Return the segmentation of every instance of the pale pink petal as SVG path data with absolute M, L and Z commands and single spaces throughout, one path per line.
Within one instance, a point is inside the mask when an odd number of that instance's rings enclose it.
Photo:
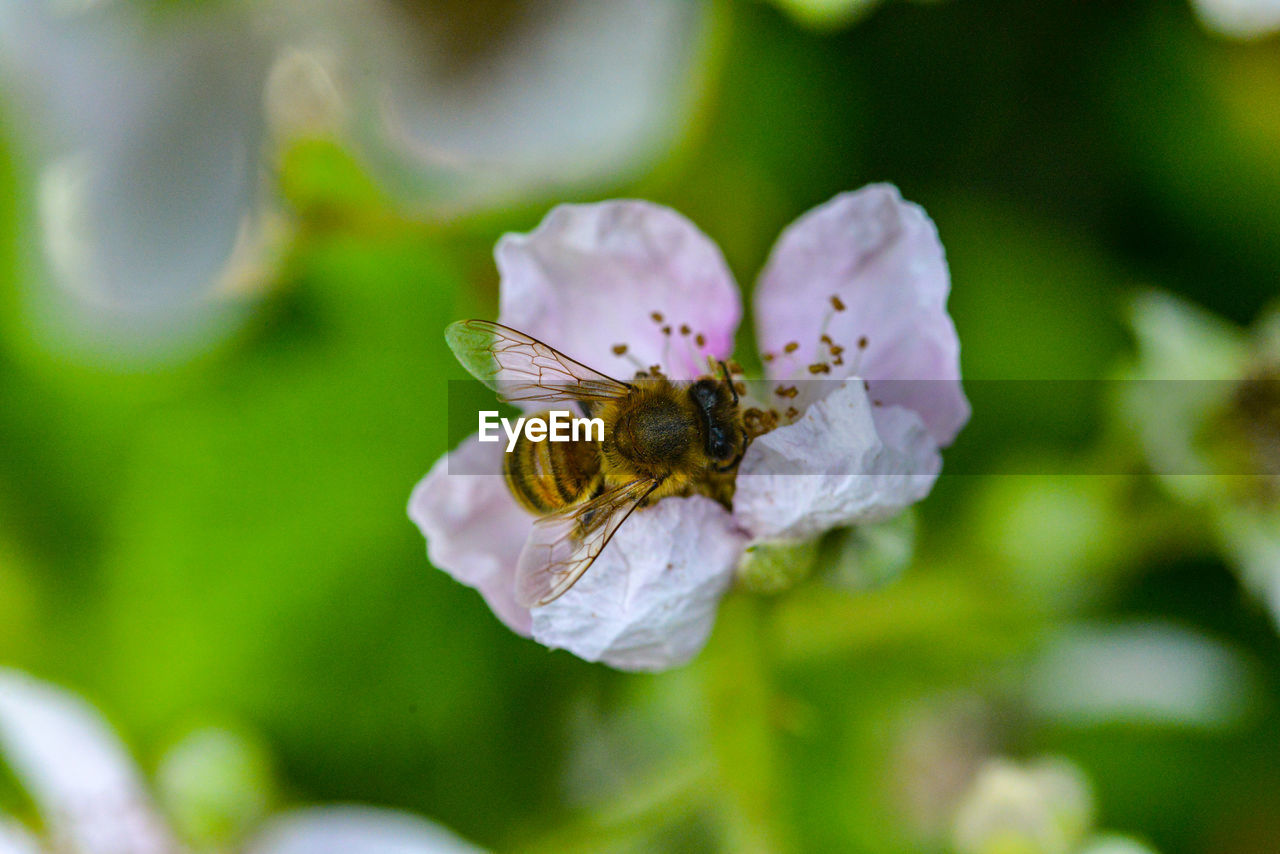
M 40 848 L 36 840 L 22 827 L 1 817 L 0 818 L 0 854 L 40 854 Z
M 762 352 L 775 355 L 768 367 L 771 379 L 811 378 L 807 365 L 824 362 L 831 366 L 830 380 L 857 375 L 870 380 L 874 398 L 917 411 L 938 444 L 947 446 L 969 417 L 969 406 L 960 385 L 958 337 L 946 307 L 950 284 L 948 268 L 935 227 L 922 208 L 902 200 L 896 188 L 881 184 L 841 195 L 804 215 L 783 232 L 762 274 L 754 298 L 755 321 Z M 842 365 L 837 365 L 819 336 L 825 332 L 835 344 L 844 348 Z M 835 295 L 844 303 L 844 311 L 836 311 L 831 300 Z M 800 345 L 790 355 L 784 352 L 790 342 Z
M 14 670 L 0 669 L 0 755 L 36 804 L 48 827 L 53 849 L 98 854 L 173 854 L 180 849 L 170 836 L 123 745 L 98 714 L 83 700 Z
M 343 805 L 304 809 L 272 819 L 245 848 L 245 854 L 480 854 L 483 850 L 461 839 L 448 830 L 432 822 L 405 812 L 363 806 Z
M 916 413 L 899 407 L 874 407 L 860 380 L 852 379 L 810 407 L 797 422 L 774 430 L 754 440 L 739 468 L 734 504 L 734 519 L 757 540 L 799 539 L 812 537 L 832 528 L 887 519 L 929 493 L 942 465 L 937 447 Z
M 659 364 L 675 379 L 691 379 L 707 373 L 707 358 L 728 359 L 742 311 L 738 290 L 718 248 L 688 220 L 669 208 L 643 201 L 611 201 L 595 204 L 558 206 L 528 235 L 507 234 L 499 242 L 495 253 L 501 277 L 500 322 L 541 340 L 594 369 L 622 380 L 632 377 L 640 367 Z M 617 355 L 613 347 L 626 344 L 627 354 Z
M 530 630 L 529 611 L 516 603 L 514 596 L 514 573 L 519 556 L 535 519 L 516 503 L 502 475 L 503 443 L 481 443 L 474 435 L 438 461 L 413 491 L 407 512 L 426 538 L 429 559 L 433 565 L 480 592 L 494 613 L 515 632 L 528 637 Z
M 565 649 L 588 661 L 599 661 L 620 669 L 654 671 L 673 667 L 688 661 L 703 647 L 711 629 L 719 601 L 730 585 L 745 541 L 725 510 L 707 497 L 669 497 L 648 508 L 635 512 L 573 589 L 548 605 L 533 609 L 533 638 L 548 646 Z

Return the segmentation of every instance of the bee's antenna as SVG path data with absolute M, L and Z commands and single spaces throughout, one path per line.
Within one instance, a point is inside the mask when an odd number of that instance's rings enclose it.
M 723 375 L 725 381 L 728 385 L 733 395 L 733 401 L 736 406 L 739 402 L 739 396 L 726 363 L 721 359 L 718 364 Z

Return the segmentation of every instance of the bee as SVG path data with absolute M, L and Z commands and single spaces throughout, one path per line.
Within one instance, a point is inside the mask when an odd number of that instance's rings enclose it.
M 516 568 L 516 598 L 525 608 L 545 605 L 569 590 L 593 563 L 631 513 L 670 495 L 706 494 L 727 506 L 732 494 L 733 474 L 751 441 L 739 408 L 738 392 L 726 366 L 719 362 L 722 377 L 705 376 L 690 382 L 675 382 L 656 372 L 642 372 L 629 382 L 614 379 L 590 368 L 538 340 L 506 326 L 478 319 L 455 322 L 446 329 L 446 340 L 465 368 L 508 403 L 576 401 L 588 416 L 604 421 L 604 438 L 558 442 L 530 440 L 522 433 L 504 460 L 505 479 L 518 503 L 539 517 Z

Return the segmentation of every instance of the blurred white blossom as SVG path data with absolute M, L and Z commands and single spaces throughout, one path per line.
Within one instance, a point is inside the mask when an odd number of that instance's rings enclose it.
M 632 177 L 666 151 L 684 133 L 702 89 L 713 18 L 711 5 L 697 0 L 541 0 L 271 0 L 264 13 L 285 47 L 270 103 L 273 124 L 294 125 L 301 119 L 336 128 L 356 146 L 393 194 L 432 212 L 448 213 Z M 302 103 L 280 95 L 291 90 Z
M 127 3 L 61 4 L 0 0 L 0 89 L 10 96 L 13 133 L 36 184 L 33 193 L 46 273 L 36 275 L 28 300 L 32 314 L 90 338 L 106 330 L 119 348 L 142 348 L 222 326 L 235 313 L 227 300 L 214 309 L 214 295 L 254 287 L 267 270 L 278 227 L 263 180 L 261 84 L 270 48 L 243 16 L 209 3 L 197 9 L 154 9 Z
M 1028 701 L 1038 715 L 1059 722 L 1080 725 L 1126 722 L 1220 728 L 1238 724 L 1247 713 L 1258 687 L 1253 673 L 1234 649 L 1190 630 L 1166 623 L 1137 622 L 1117 625 L 1077 626 L 1061 632 L 1045 646 L 1033 663 L 1027 679 Z
M 1280 0 L 1192 0 L 1193 6 L 1202 23 L 1213 32 L 1230 37 L 1245 39 L 1264 37 L 1280 30 Z
M 244 744 L 209 732 L 181 744 L 161 766 L 167 806 L 183 816 L 231 810 L 250 837 L 237 839 L 181 838 L 168 824 L 123 745 L 98 713 L 81 699 L 15 670 L 0 668 L 0 755 L 38 810 L 42 828 L 39 834 L 0 814 L 0 854 L 177 854 L 193 850 L 229 850 L 236 845 L 253 854 L 348 854 L 473 854 L 480 850 L 429 821 L 398 811 L 359 806 L 310 807 L 258 822 L 263 793 L 234 791 L 227 787 L 263 787 L 258 758 L 244 755 Z
M 329 136 L 351 146 L 392 195 L 434 213 L 452 213 L 567 188 L 633 177 L 663 154 L 684 132 L 701 91 L 712 17 L 709 5 L 694 0 L 521 2 L 517 0 L 341 0 L 152 4 L 0 0 L 0 92 L 9 96 L 6 113 L 33 184 L 29 191 L 43 257 L 30 289 L 30 314 L 83 346 L 96 346 L 104 331 L 117 352 L 177 349 L 205 342 L 243 315 L 244 297 L 269 283 L 290 228 L 277 203 L 270 152 L 299 137 Z
M 1043 757 L 1024 764 L 1001 758 L 992 758 L 978 771 L 956 813 L 952 842 L 957 854 L 1150 854 L 1150 850 L 1127 838 L 1094 832 L 1095 805 L 1090 783 L 1082 770 L 1068 760 L 1058 757 Z
M 955 847 L 960 854 L 1071 854 L 1078 849 L 1093 821 L 1094 804 L 1088 780 L 1078 768 L 1063 758 L 1039 759 L 1025 766 L 1002 759 L 990 759 L 978 772 L 957 812 L 954 835 Z
M 1273 618 L 1280 622 L 1280 314 L 1273 309 L 1249 333 L 1173 296 L 1149 292 L 1136 300 L 1130 317 L 1137 344 L 1137 358 L 1123 373 L 1116 409 L 1122 428 L 1135 436 L 1150 468 L 1171 496 L 1203 510 L 1227 560 L 1238 569 L 1243 584 L 1270 608 Z

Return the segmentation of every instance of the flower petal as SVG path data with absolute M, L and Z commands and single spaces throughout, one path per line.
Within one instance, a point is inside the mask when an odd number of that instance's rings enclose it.
M 586 660 L 603 662 L 619 669 L 656 671 L 684 664 L 701 649 L 709 635 L 720 598 L 728 588 L 745 540 L 726 511 L 712 500 L 701 496 L 667 498 L 635 514 L 624 524 L 584 577 L 566 595 L 533 611 L 533 638 L 550 647 L 565 649 Z
M 874 407 L 860 380 L 855 378 L 807 409 L 798 421 L 755 438 L 740 466 L 734 500 L 734 518 L 758 540 L 797 539 L 811 537 L 835 527 L 885 520 L 929 493 L 942 463 L 937 446 L 916 413 L 901 407 Z
M 298 810 L 273 819 L 245 848 L 246 854 L 405 854 L 479 854 L 483 850 L 459 838 L 445 828 L 417 816 L 395 810 L 345 805 Z
M 516 503 L 502 475 L 502 443 L 481 443 L 474 435 L 438 461 L 414 489 L 407 512 L 427 539 L 429 561 L 459 581 L 479 591 L 495 614 L 515 632 L 528 637 L 531 625 L 529 611 L 516 603 L 514 596 L 514 574 L 518 559 L 535 519 Z
M 102 322 L 104 308 L 118 320 L 179 320 L 232 274 L 235 250 L 269 242 L 256 216 L 262 203 L 259 144 L 264 126 L 261 103 L 266 53 L 245 22 L 234 15 L 196 14 L 176 16 L 159 27 L 126 4 L 109 4 L 82 14 L 27 15 L 23 49 L 15 52 L 20 101 L 33 104 L 30 114 L 42 160 L 40 212 L 50 267 L 63 286 L 93 309 L 87 320 Z M 0 21 L 11 16 L 0 8 Z
M 948 445 L 969 417 L 969 406 L 960 385 L 958 337 L 945 305 L 950 287 L 949 272 L 935 227 L 922 208 L 903 200 L 894 186 L 879 184 L 843 194 L 805 214 L 782 233 L 762 274 L 753 301 L 761 352 L 775 355 L 768 368 L 772 380 L 808 378 L 807 365 L 822 362 L 829 364 L 831 380 L 857 375 L 870 380 L 875 398 L 917 411 L 939 445 Z M 845 348 L 838 366 L 819 337 L 825 330 L 835 344 Z M 845 309 L 836 311 L 831 297 L 840 299 Z M 784 350 L 792 342 L 798 345 L 789 355 Z
M 22 827 L 0 816 L 0 854 L 40 854 L 40 849 L 35 839 Z
M 161 821 L 126 750 L 99 715 L 82 700 L 12 669 L 0 669 L 0 751 L 47 821 L 55 850 L 71 850 L 88 854 L 171 854 L 178 849 Z
M 1280 30 L 1280 0 L 1192 0 L 1192 4 L 1202 22 L 1208 29 L 1229 37 L 1244 39 L 1259 38 Z
M 285 10 L 283 25 L 303 47 L 336 57 L 334 78 L 351 107 L 356 142 L 389 189 L 442 213 L 548 194 L 557 187 L 604 179 L 613 181 L 646 166 L 687 132 L 687 116 L 703 83 L 699 67 L 705 60 L 713 15 L 709 4 L 675 0 L 652 0 L 644 4 L 564 0 L 553 3 L 499 4 L 479 13 L 473 4 L 413 4 L 383 0 L 278 0 L 272 6 Z
M 688 220 L 671 209 L 644 201 L 612 201 L 595 204 L 558 206 L 528 235 L 507 234 L 499 242 L 495 254 L 502 279 L 500 322 L 540 339 L 594 369 L 623 380 L 632 377 L 638 368 L 660 363 L 670 377 L 689 380 L 707 372 L 706 357 L 729 358 L 742 309 L 737 287 L 718 248 Z M 626 344 L 627 355 L 615 354 L 614 346 Z

